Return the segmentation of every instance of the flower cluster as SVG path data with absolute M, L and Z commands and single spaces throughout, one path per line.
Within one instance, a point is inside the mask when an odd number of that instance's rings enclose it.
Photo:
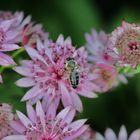
M 0 106 L 0 139 L 5 140 L 106 140 L 127 140 L 127 133 L 125 127 L 121 127 L 118 139 L 115 134 L 111 129 L 107 129 L 105 133 L 105 138 L 100 134 L 94 131 L 94 132 L 85 124 L 87 119 L 76 120 L 76 112 L 82 112 L 83 108 L 82 102 L 79 96 L 83 96 L 89 98 L 96 98 L 98 93 L 104 93 L 117 86 L 120 82 L 127 83 L 126 74 L 120 71 L 120 67 L 125 69 L 126 66 L 136 67 L 140 62 L 139 56 L 140 40 L 139 42 L 140 27 L 130 23 L 123 22 L 121 27 L 118 28 L 109 35 L 102 31 L 98 33 L 93 29 L 92 34 L 86 34 L 86 42 L 84 46 L 79 48 L 75 48 L 70 37 L 64 39 L 64 35 L 59 35 L 56 41 L 49 39 L 49 34 L 43 30 L 41 24 L 35 24 L 31 20 L 30 15 L 25 18 L 23 12 L 14 12 L 16 13 L 0 11 L 0 65 L 3 67 L 16 64 L 13 59 L 16 55 L 9 56 L 2 52 L 13 51 L 19 48 L 19 53 L 22 48 L 31 58 L 20 61 L 20 66 L 15 66 L 13 70 L 24 77 L 15 82 L 18 87 L 30 88 L 22 98 L 21 101 L 26 101 L 27 116 L 20 111 L 16 111 L 16 115 L 13 114 L 10 106 L 3 103 Z M 140 140 L 140 130 L 138 129 L 132 133 L 128 140 Z M 2 77 L 0 77 L 0 82 L 2 82 Z
M 9 136 L 3 139 L 4 140 L 13 140 L 11 139 L 18 140 L 60 140 L 65 139 L 65 140 L 69 139 L 70 140 L 75 139 L 86 131 L 88 127 L 87 125 L 84 125 L 86 119 L 76 121 L 72 122 L 73 119 L 75 115 L 75 109 L 70 108 L 72 107 L 67 107 L 60 112 L 56 117 L 55 115 L 56 113 L 49 109 L 44 112 L 42 106 L 40 102 L 37 102 L 36 108 L 36 112 L 34 109 L 28 102 L 27 107 L 28 118 L 22 113 L 19 111 L 17 111 L 17 114 L 20 120 L 18 121 L 13 121 L 11 124 L 11 125 L 17 133 L 16 135 Z
M 31 20 L 31 17 L 29 16 L 25 18 L 23 12 L 14 12 L 16 13 L 0 11 L 0 65 L 6 67 L 4 66 L 14 65 L 16 64 L 12 58 L 6 54 L 4 53 L 7 52 L 12 51 L 18 49 L 20 49 L 20 47 L 25 47 L 26 44 L 31 44 L 29 45 L 34 46 L 36 41 L 35 40 L 40 37 L 40 38 L 47 39 L 48 37 L 48 33 L 46 33 L 42 30 L 42 26 L 40 24 L 34 25 Z M 0 82 L 2 82 L 2 77 L 0 77 Z M 19 45 L 22 44 L 22 46 Z
M 118 61 L 118 56 L 117 58 L 115 54 L 114 56 L 113 50 L 109 49 L 108 42 L 110 42 L 110 35 L 102 31 L 98 33 L 94 30 L 92 30 L 91 36 L 90 34 L 86 34 L 86 38 L 87 42 L 86 45 L 85 45 L 88 52 L 88 61 L 90 64 L 90 69 L 92 74 L 96 76 L 94 80 L 96 85 L 98 85 L 100 93 L 105 92 L 119 84 L 119 82 L 126 83 L 127 83 L 126 75 L 124 74 L 119 73 L 116 66 Z
M 44 43 L 39 40 L 37 40 L 37 48 L 32 48 L 28 46 L 26 48 L 27 53 L 28 53 L 32 60 L 23 60 L 21 63 L 22 65 L 14 68 L 15 71 L 26 77 L 17 81 L 16 84 L 21 87 L 32 87 L 25 95 L 22 99 L 22 101 L 26 101 L 28 100 L 33 103 L 36 103 L 39 99 L 43 99 L 43 102 L 48 106 L 49 106 L 49 102 L 53 102 L 57 108 L 59 104 L 60 100 L 61 100 L 64 107 L 68 106 L 72 106 L 76 108 L 78 111 L 82 111 L 82 104 L 78 94 L 84 96 L 91 98 L 96 97 L 95 91 L 99 89 L 97 85 L 93 82 L 92 83 L 92 78 L 90 77 L 90 73 L 86 59 L 87 58 L 87 54 L 85 52 L 84 48 L 75 49 L 72 45 L 70 38 L 67 38 L 65 41 L 64 38 L 61 34 L 56 41 L 57 42 L 45 41 Z M 70 63 L 68 60 L 68 59 L 72 59 Z M 70 66 L 72 65 L 71 63 L 74 63 L 74 66 Z

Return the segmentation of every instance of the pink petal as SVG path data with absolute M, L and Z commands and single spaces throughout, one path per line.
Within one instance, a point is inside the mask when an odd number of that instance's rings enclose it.
M 44 63 L 44 65 L 45 63 L 47 67 L 49 65 L 47 63 L 42 56 L 34 49 L 28 46 L 25 47 L 28 54 L 33 60 L 36 59 L 37 59 Z
M 44 48 L 43 44 L 39 38 L 37 40 L 37 49 L 40 51 L 42 51 Z
M 35 111 L 31 104 L 27 102 L 26 105 L 28 117 L 29 117 L 31 121 L 35 123 L 37 120 L 36 112 Z
M 20 27 L 22 28 L 20 29 L 23 29 L 25 25 L 29 24 L 31 20 L 31 16 L 27 16 L 22 23 Z
M 74 131 L 74 132 L 81 128 L 85 123 L 87 120 L 88 119 L 80 119 L 82 120 L 78 120 L 72 123 L 65 128 L 63 130 L 63 132 L 69 131 L 68 130 L 70 128 L 72 129 L 70 131 Z
M 71 110 L 71 107 L 69 106 L 67 107 L 60 112 L 59 113 L 56 118 L 56 120 L 64 120 L 68 115 Z M 70 117 L 71 117 L 71 116 L 70 115 Z
M 27 140 L 26 136 L 22 135 L 11 135 L 13 136 L 8 136 L 2 139 L 3 140 Z
M 18 85 L 20 87 L 31 87 L 35 85 L 35 81 L 31 78 L 23 78 L 19 79 L 17 82 L 16 80 L 16 85 Z
M 97 94 L 93 93 L 95 92 L 87 91 L 83 89 L 83 90 L 78 92 L 78 94 L 80 94 L 82 96 L 90 98 L 97 98 L 98 97 Z
M 7 31 L 10 27 L 15 21 L 16 20 L 11 19 L 13 20 L 5 20 L 0 23 L 0 28 L 4 30 L 2 31 Z
M 76 110 L 75 109 L 71 109 L 65 117 L 64 119 L 63 117 L 63 121 L 64 125 L 65 123 L 70 124 L 72 121 L 76 113 Z
M 49 105 L 47 109 L 46 115 L 52 118 L 53 120 L 55 118 L 56 114 L 57 106 L 56 108 L 55 101 L 54 100 L 56 99 L 54 99 Z
M 5 54 L 0 52 L 0 65 L 4 66 L 15 65 L 16 64 L 12 58 Z
M 23 76 L 33 76 L 33 73 L 32 73 L 30 68 L 23 66 L 17 66 L 19 67 L 14 67 L 13 70 L 15 70 L 15 71 Z
M 4 52 L 11 51 L 18 49 L 19 49 L 19 46 L 15 44 L 2 44 L 0 50 L 0 51 Z
M 45 43 L 45 53 L 48 57 L 52 63 L 52 64 L 56 65 L 55 64 L 53 60 L 51 51 L 48 47 L 48 45 L 46 41 Z
M 11 127 L 21 134 L 23 134 L 23 131 L 24 133 L 26 129 L 21 123 L 21 122 L 16 121 L 12 121 L 10 125 L 11 125 Z
M 83 108 L 83 107 L 80 97 L 76 94 L 78 93 L 70 93 L 73 103 L 73 107 L 77 109 L 75 110 L 79 110 L 77 111 L 82 112 Z
M 35 97 L 41 93 L 42 91 L 43 90 L 39 88 L 39 85 L 37 85 L 35 86 L 28 91 L 27 92 L 23 97 L 21 100 L 21 101 L 25 101 Z
M 7 32 L 6 35 L 5 41 L 6 40 L 8 42 L 14 42 L 19 36 L 19 32 L 16 30 L 12 31 L 14 30 L 11 31 L 11 30 Z
M 41 101 L 38 101 L 36 107 L 36 111 L 37 115 L 40 119 L 41 123 L 43 127 L 44 133 L 46 129 L 45 115 L 44 110 L 43 112 L 42 106 L 40 102 Z
M 26 128 L 27 127 L 30 125 L 32 125 L 32 123 L 22 112 L 18 111 L 16 111 L 17 114 L 20 120 Z
M 64 105 L 64 107 L 72 105 L 71 106 L 73 105 L 72 100 L 70 94 L 67 89 L 67 88 L 62 81 L 61 83 L 59 83 L 61 94 L 62 97 L 61 97 L 63 105 Z
M 82 126 L 79 130 L 75 131 L 72 135 L 68 136 L 65 138 L 63 139 L 66 140 L 73 140 L 77 138 L 78 137 L 79 137 L 87 130 L 89 126 L 87 125 L 83 125 L 85 126 Z M 101 139 L 96 139 L 99 140 Z

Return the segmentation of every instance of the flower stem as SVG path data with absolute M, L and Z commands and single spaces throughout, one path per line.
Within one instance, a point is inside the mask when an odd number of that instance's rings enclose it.
M 22 47 L 22 48 L 19 49 L 12 54 L 12 58 L 14 58 L 26 50 Z M 3 65 L 0 69 L 0 75 L 5 69 L 10 68 L 12 68 L 16 65 L 11 65 L 4 67 Z

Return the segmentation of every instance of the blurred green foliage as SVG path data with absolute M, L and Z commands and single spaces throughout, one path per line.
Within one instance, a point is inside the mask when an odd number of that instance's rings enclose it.
M 90 32 L 91 28 L 96 28 L 97 30 L 102 29 L 106 30 L 108 32 L 112 31 L 115 27 L 119 25 L 122 20 L 124 19 L 131 22 L 139 22 L 140 20 L 138 10 L 138 8 L 130 10 L 130 7 L 125 4 L 125 6 L 122 5 L 121 9 L 111 13 L 108 10 L 105 14 L 105 5 L 103 10 L 102 5 L 103 5 L 102 1 L 82 0 L 50 0 L 19 0 L 1 0 L 0 5 L 0 10 L 11 10 L 13 11 L 20 10 L 24 11 L 26 15 L 31 14 L 33 18 L 33 20 L 44 25 L 45 30 L 49 32 L 51 38 L 55 40 L 60 33 L 64 34 L 65 37 L 70 36 L 72 37 L 73 43 L 76 47 L 79 47 L 85 43 L 84 36 L 84 32 Z M 129 82 L 128 85 L 120 85 L 118 88 L 114 89 L 108 93 L 101 94 L 98 98 L 94 99 L 90 99 L 82 98 L 84 105 L 84 109 L 83 113 L 79 115 L 79 117 L 88 118 L 91 125 L 94 129 L 103 132 L 106 127 L 110 127 L 117 131 L 122 124 L 126 125 L 129 132 L 136 128 L 140 127 L 140 74 L 136 74 L 133 78 L 129 78 Z M 4 84 L 0 85 L 0 102 L 8 102 L 13 104 L 14 108 L 25 112 L 25 103 L 21 103 L 20 100 L 21 98 L 27 90 L 22 88 L 16 87 L 14 83 L 19 77 L 16 73 L 11 70 L 6 69 L 3 74 L 4 78 Z M 107 8 L 111 5 L 114 6 L 112 2 L 109 0 L 110 4 L 106 4 Z M 18 59 L 22 59 L 20 55 Z M 116 9 L 110 8 L 114 11 Z

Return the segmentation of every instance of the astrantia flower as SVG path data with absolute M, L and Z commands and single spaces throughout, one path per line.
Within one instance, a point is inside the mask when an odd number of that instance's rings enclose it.
M 6 136 L 13 134 L 13 131 L 11 127 L 10 126 L 11 121 L 14 119 L 14 114 L 12 112 L 12 107 L 9 105 L 5 103 L 0 103 L 0 139 L 1 139 Z
M 48 33 L 43 31 L 42 26 L 41 24 L 37 24 L 35 25 L 32 23 L 28 24 L 24 27 L 22 34 L 22 42 L 23 46 L 27 45 L 27 44 L 34 48 L 36 47 L 36 42 L 38 38 L 43 41 L 46 39 L 48 39 L 49 34 Z
M 118 57 L 118 63 L 119 65 L 128 66 L 128 65 L 134 67 L 139 64 L 140 64 L 140 26 L 138 26 L 134 24 L 130 24 L 123 21 L 121 27 L 119 27 L 113 31 L 109 39 L 109 49 L 113 50 L 114 52 L 114 54 L 113 55 Z
M 12 126 L 17 132 L 17 135 L 12 135 L 5 138 L 2 140 L 74 140 L 78 137 L 85 132 L 88 127 L 89 126 L 83 124 L 86 122 L 86 119 L 78 120 L 74 122 L 72 122 L 73 119 L 75 115 L 75 110 L 68 107 L 64 109 L 56 116 L 55 115 L 52 111 L 51 109 L 45 114 L 43 110 L 40 102 L 37 102 L 36 108 L 36 112 L 30 104 L 27 104 L 27 109 L 28 117 L 27 117 L 22 113 L 18 111 L 17 112 L 18 118 L 19 116 L 20 121 L 13 121 Z
M 24 13 L 22 12 L 15 12 L 15 13 L 8 11 L 0 11 L 0 22 L 4 20 L 8 20 L 15 19 L 16 22 L 12 25 L 12 29 L 16 29 L 19 34 L 18 35 L 18 42 L 23 45 L 23 46 L 28 44 L 32 46 L 33 47 L 35 47 L 37 38 L 41 38 L 39 39 L 44 40 L 48 38 L 48 33 L 44 32 L 42 28 L 42 25 L 41 24 L 37 24 L 35 25 L 31 20 L 31 16 L 24 17 Z
M 112 129 L 108 128 L 105 132 L 105 136 L 103 136 L 99 133 L 96 133 L 94 138 L 92 139 L 95 140 L 140 140 L 140 129 L 136 130 L 128 137 L 128 135 L 125 127 L 123 126 L 122 126 L 118 135 L 118 138 L 116 135 L 113 131 Z
M 92 71 L 94 75 L 96 75 L 95 79 L 95 83 L 100 87 L 100 91 L 98 92 L 105 92 L 111 88 L 116 84 L 116 79 L 118 74 L 115 67 L 110 65 L 104 64 L 95 64 L 97 65 L 93 65 Z
M 96 97 L 96 93 L 92 92 L 98 90 L 98 88 L 91 80 L 93 76 L 89 74 L 89 70 L 88 65 L 86 60 L 87 56 L 85 51 L 84 48 L 80 48 L 76 50 L 72 45 L 71 42 L 70 38 L 67 38 L 64 42 L 64 39 L 62 35 L 60 35 L 57 40 L 56 43 L 46 41 L 43 45 L 38 39 L 37 46 L 37 50 L 30 47 L 25 47 L 29 55 L 32 59 L 33 60 L 25 60 L 21 62 L 22 66 L 17 67 L 16 66 L 15 71 L 26 77 L 21 79 L 16 82 L 17 85 L 23 87 L 32 87 L 26 94 L 22 99 L 22 101 L 26 101 L 29 100 L 34 103 L 38 100 L 43 98 L 43 102 L 47 104 L 49 104 L 46 102 L 53 102 L 56 106 L 57 107 L 61 99 L 62 102 L 65 107 L 67 106 L 71 106 L 75 107 L 78 111 L 82 111 L 82 104 L 78 94 L 84 96 L 91 98 Z M 68 64 L 68 63 L 68 58 L 72 61 Z M 66 65 L 70 65 L 68 68 Z
M 96 30 L 92 30 L 92 34 L 86 34 L 86 42 L 87 40 L 86 47 L 87 49 L 89 54 L 88 56 L 88 60 L 93 63 L 100 63 L 111 64 L 111 65 L 115 63 L 115 58 L 113 58 L 110 54 L 109 56 L 107 48 L 108 40 L 108 34 L 106 34 L 106 33 L 102 31 L 98 33 L 97 34 Z

